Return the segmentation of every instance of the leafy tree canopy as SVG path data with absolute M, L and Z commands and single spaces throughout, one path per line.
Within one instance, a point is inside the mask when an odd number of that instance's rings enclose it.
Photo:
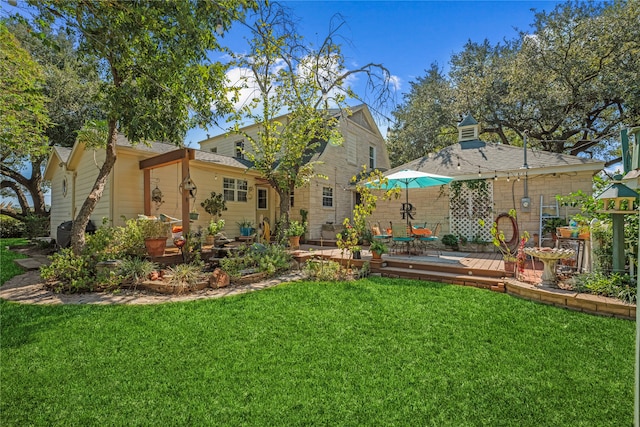
M 49 123 L 45 104 L 47 100 L 43 93 L 44 77 L 43 70 L 8 29 L 4 22 L 0 22 L 0 147 L 2 159 L 11 158 L 22 155 L 35 155 L 42 154 L 46 145 L 46 138 L 45 131 Z
M 225 66 L 208 58 L 210 53 L 221 48 L 216 33 L 218 27 L 226 27 L 239 18 L 246 7 L 253 7 L 255 3 L 247 0 L 205 1 L 144 1 L 132 2 L 111 0 L 92 2 L 79 2 L 71 0 L 29 0 L 30 4 L 40 12 L 40 19 L 54 25 L 61 23 L 78 37 L 80 50 L 97 61 L 103 82 L 100 89 L 107 121 L 106 157 L 90 193 L 79 210 L 71 232 L 71 243 L 75 253 L 80 253 L 84 245 L 84 230 L 91 214 L 102 195 L 107 179 L 116 161 L 116 141 L 118 132 L 122 132 L 133 143 L 151 140 L 160 140 L 181 144 L 188 129 L 197 124 L 205 125 L 213 121 L 216 115 L 230 110 L 230 104 L 226 99 L 225 78 Z
M 616 141 L 621 128 L 640 125 L 640 87 L 637 82 L 640 59 L 640 26 L 632 24 L 640 21 L 640 5 L 636 2 L 590 3 L 569 2 L 558 6 L 550 12 L 536 13 L 531 33 L 522 31 L 517 39 L 493 45 L 486 41 L 479 43 L 469 41 L 462 51 L 452 56 L 450 73 L 446 77 L 433 68 L 427 72 L 427 76 L 413 84 L 403 103 L 394 113 L 397 123 L 389 141 L 394 165 L 406 161 L 399 153 L 408 148 L 421 155 L 451 143 L 451 139 L 434 129 L 452 129 L 453 119 L 469 111 L 482 124 L 483 139 L 500 141 L 505 144 L 520 144 L 526 131 L 533 145 L 545 150 L 575 155 L 590 153 L 606 159 L 609 164 L 620 162 L 619 153 L 612 150 L 610 142 Z M 428 127 L 429 133 L 414 130 Z
M 338 43 L 340 27 L 345 23 L 340 17 L 335 17 L 330 32 L 318 47 L 303 42 L 296 29 L 295 20 L 288 9 L 276 3 L 261 6 L 250 23 L 252 35 L 249 54 L 236 57 L 236 63 L 242 73 L 243 90 L 252 92 L 249 103 L 241 108 L 230 118 L 236 122 L 234 132 L 241 132 L 239 123 L 245 120 L 261 125 L 256 139 L 248 134 L 243 134 L 252 146 L 246 153 L 247 157 L 254 162 L 254 167 L 268 180 L 280 196 L 280 211 L 285 229 L 288 222 L 290 192 L 306 183 L 315 174 L 312 156 L 323 143 L 341 144 L 343 138 L 337 125 L 339 116 L 349 114 L 347 99 L 356 97 L 349 87 L 349 78 L 357 74 L 365 75 L 375 104 L 384 104 L 391 96 L 390 73 L 382 65 L 370 63 L 356 69 L 348 69 Z

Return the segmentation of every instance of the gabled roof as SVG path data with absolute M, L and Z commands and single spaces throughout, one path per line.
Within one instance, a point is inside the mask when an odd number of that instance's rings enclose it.
M 479 170 L 483 177 L 493 177 L 495 173 L 504 176 L 507 172 L 513 175 L 518 173 L 523 174 L 525 170 L 524 165 L 524 148 L 494 143 L 489 143 L 479 140 L 471 140 L 454 144 L 441 150 L 437 153 L 419 158 L 392 169 L 388 171 L 385 175 L 404 169 L 410 169 L 453 177 L 459 180 L 477 179 Z M 560 172 L 570 172 L 582 170 L 598 171 L 604 169 L 604 161 L 594 160 L 563 154 L 527 149 L 527 173 L 531 175 Z
M 46 180 L 50 180 L 52 177 L 48 175 L 54 170 L 51 166 L 56 166 L 60 164 L 60 163 L 67 164 L 72 151 L 72 149 L 65 147 L 57 146 L 53 146 L 52 152 L 50 155 L 44 170 L 43 178 Z
M 478 123 L 473 117 L 472 115 L 468 114 L 469 115 L 465 116 L 463 120 L 457 125 L 458 127 L 467 126 L 477 125 Z
M 84 144 L 76 143 L 72 149 L 58 146 L 54 146 L 45 168 L 44 178 L 48 180 L 52 179 L 51 175 L 55 169 L 53 166 L 57 166 L 61 163 L 65 165 L 69 170 L 73 170 L 75 165 L 72 159 L 78 159 L 77 153 L 81 152 L 84 147 Z M 154 154 L 161 154 L 173 151 L 182 147 L 173 144 L 158 142 L 140 143 L 132 145 L 124 135 L 118 134 L 116 145 L 119 147 Z M 195 149 L 195 160 L 207 163 L 217 164 L 242 169 L 250 168 L 253 164 L 249 160 L 230 157 Z
M 208 163 L 212 163 L 244 169 L 251 167 L 252 163 L 249 160 L 226 156 L 195 149 L 195 160 Z M 149 152 L 156 154 L 161 154 L 173 151 L 181 147 L 172 144 L 160 142 L 151 142 L 147 144 L 143 143 L 139 143 L 135 145 L 131 144 L 123 134 L 118 134 L 117 145 L 120 147 L 125 147 L 140 151 Z

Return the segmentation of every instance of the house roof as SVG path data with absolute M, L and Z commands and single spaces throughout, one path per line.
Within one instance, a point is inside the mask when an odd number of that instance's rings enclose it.
M 524 173 L 524 151 L 522 147 L 493 143 L 489 143 L 479 140 L 458 142 L 435 153 L 419 158 L 387 171 L 386 175 L 404 169 L 410 169 L 453 177 L 457 180 L 464 180 L 477 179 L 479 171 L 483 177 L 504 176 L 508 173 L 512 176 Z M 531 175 L 561 172 L 571 172 L 581 170 L 599 171 L 604 168 L 604 161 L 594 160 L 563 154 L 527 149 L 527 173 Z
M 468 114 L 468 115 L 464 117 L 464 119 L 456 126 L 460 127 L 465 126 L 477 125 L 478 123 L 473 117 L 472 115 Z
M 66 165 L 67 164 L 72 151 L 72 149 L 65 147 L 57 146 L 53 146 L 52 152 L 50 155 L 44 170 L 43 179 L 48 180 L 53 178 L 49 175 L 54 169 L 50 166 L 54 165 L 57 166 L 61 162 Z
M 244 169 L 251 167 L 253 163 L 248 160 L 231 157 L 205 151 L 194 149 L 195 153 L 195 160 L 199 161 Z M 118 134 L 117 145 L 122 147 L 126 147 L 141 151 L 145 151 L 157 154 L 161 154 L 173 151 L 181 147 L 172 144 L 159 142 L 141 143 L 134 145 L 130 143 L 124 135 Z
M 46 166 L 44 175 L 45 179 L 52 179 L 50 175 L 54 169 L 52 166 L 57 166 L 60 161 L 71 170 L 73 169 L 72 164 L 74 158 L 77 158 L 76 153 L 82 151 L 79 146 L 83 144 L 76 143 L 73 148 L 54 146 Z M 182 148 L 173 144 L 158 142 L 140 143 L 133 145 L 123 134 L 118 134 L 116 145 L 119 147 L 127 148 L 138 151 L 147 152 L 151 154 L 162 154 Z M 195 160 L 203 162 L 244 169 L 250 168 L 253 164 L 249 160 L 230 157 L 195 149 Z M 59 162 L 54 159 L 59 158 Z

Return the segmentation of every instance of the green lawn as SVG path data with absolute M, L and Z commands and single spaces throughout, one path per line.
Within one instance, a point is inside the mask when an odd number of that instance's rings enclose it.
M 7 246 L 26 244 L 28 240 L 21 238 L 12 238 L 10 239 L 0 239 L 0 285 L 16 275 L 20 274 L 24 271 L 12 261 L 15 259 L 24 258 L 27 256 L 7 250 Z
M 633 421 L 634 322 L 573 312 L 473 288 L 396 279 L 377 278 L 349 283 L 293 283 L 250 294 L 216 300 L 146 306 L 28 306 L 1 302 L 1 340 L 0 405 L 2 425 L 186 425 L 279 425 L 534 426 L 629 426 Z

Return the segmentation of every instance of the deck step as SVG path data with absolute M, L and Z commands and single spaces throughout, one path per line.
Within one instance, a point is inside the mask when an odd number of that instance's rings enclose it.
M 438 272 L 465 275 L 470 275 L 494 278 L 501 278 L 505 276 L 505 272 L 499 268 L 488 269 L 484 268 L 472 268 L 457 264 L 452 264 L 433 262 L 402 260 L 397 260 L 385 258 L 386 263 L 385 268 L 401 268 L 431 272 Z
M 431 281 L 477 287 L 482 288 L 489 289 L 493 286 L 497 286 L 504 283 L 506 279 L 501 277 L 493 277 L 477 276 L 473 274 L 469 274 L 438 271 L 432 271 L 412 268 L 390 267 L 384 267 L 379 270 L 382 277 L 401 278 L 417 280 Z

